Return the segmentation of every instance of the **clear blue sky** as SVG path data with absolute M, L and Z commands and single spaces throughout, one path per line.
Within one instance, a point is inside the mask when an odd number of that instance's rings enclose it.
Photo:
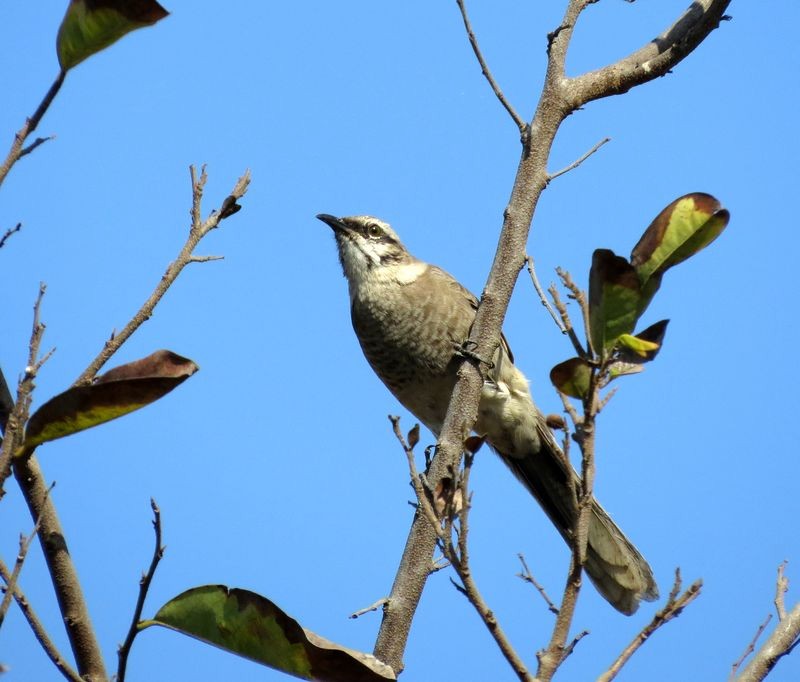
M 0 326 L 0 363 L 12 383 L 25 365 L 33 299 L 40 279 L 47 282 L 45 346 L 58 349 L 37 380 L 36 405 L 65 388 L 147 296 L 185 238 L 190 202 L 188 164 L 209 164 L 205 212 L 218 205 L 246 167 L 254 181 L 240 211 L 198 249 L 226 260 L 190 267 L 113 364 L 165 347 L 195 359 L 202 371 L 161 402 L 119 421 L 39 449 L 110 667 L 124 636 L 152 545 L 150 495 L 161 505 L 167 552 L 149 595 L 145 615 L 188 587 L 212 582 L 247 588 L 270 597 L 310 629 L 354 648 L 371 650 L 380 618 L 373 613 L 353 622 L 347 615 L 388 593 L 411 519 L 406 464 L 385 415 L 401 414 L 406 428 L 414 423 L 367 368 L 351 330 L 346 291 L 329 231 L 313 215 L 371 213 L 390 221 L 418 257 L 437 262 L 479 293 L 485 281 L 518 159 L 518 134 L 479 73 L 454 2 L 212 3 L 171 0 L 171 16 L 153 28 L 134 33 L 72 71 L 38 133 L 58 136 L 18 163 L 1 190 L 0 228 L 25 223 L 0 254 L 0 280 L 5 294 Z M 665 596 L 677 565 L 688 581 L 704 578 L 703 596 L 636 654 L 620 680 L 723 679 L 772 607 L 776 566 L 788 558 L 790 576 L 799 587 L 797 400 L 797 231 L 792 197 L 797 195 L 798 5 L 733 2 L 728 21 L 670 75 L 618 98 L 591 104 L 564 123 L 550 165 L 562 168 L 606 135 L 613 141 L 578 169 L 551 183 L 536 213 L 529 246 L 545 283 L 559 264 L 585 284 L 592 249 L 605 246 L 625 255 L 660 208 L 687 191 L 710 191 L 732 212 L 730 227 L 710 249 L 670 273 L 643 323 L 672 319 L 663 352 L 644 374 L 624 381 L 600 423 L 597 495 L 651 562 Z M 473 473 L 472 554 L 476 578 L 514 643 L 532 667 L 553 620 L 533 591 L 516 577 L 518 551 L 553 595 L 562 588 L 569 553 L 536 505 L 490 452 L 482 450 Z M 407 650 L 405 680 L 514 680 L 475 613 L 442 572 L 430 580 Z M 58 73 L 53 40 L 67 2 L 6 3 L 0 30 L 0 134 L 4 150 Z M 564 3 L 470 2 L 474 28 L 497 79 L 518 110 L 528 117 L 535 106 L 544 68 L 546 33 L 557 26 Z M 609 0 L 586 10 L 575 36 L 568 67 L 575 74 L 621 57 L 664 28 L 689 2 L 627 3 Z M 137 639 L 129 667 L 130 680 L 279 680 L 280 674 L 167 631 L 153 628 Z M 547 371 L 572 353 L 521 276 L 504 328 L 542 410 L 559 410 Z M 658 608 L 647 604 L 634 618 L 621 617 L 587 587 L 574 626 L 591 631 L 564 667 L 563 680 L 592 680 L 616 655 Z M 16 609 L 0 632 L 0 661 L 10 666 L 9 681 L 58 679 Z M 64 651 L 68 649 L 37 546 L 24 568 L 21 584 Z M 31 522 L 12 481 L 0 508 L 0 554 L 9 563 Z M 800 653 L 794 652 L 771 679 L 800 679 Z

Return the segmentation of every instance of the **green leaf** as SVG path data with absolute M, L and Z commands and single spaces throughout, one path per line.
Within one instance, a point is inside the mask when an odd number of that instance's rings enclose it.
M 618 345 L 622 348 L 632 351 L 641 357 L 647 357 L 647 353 L 658 350 L 659 346 L 657 343 L 651 342 L 629 334 L 622 334 L 618 339 Z
M 268 599 L 250 591 L 218 585 L 208 585 L 193 588 L 179 595 L 162 606 L 153 619 L 139 623 L 139 629 L 159 625 L 178 631 L 259 663 L 306 680 L 323 680 L 327 682 L 376 682 L 397 679 L 391 668 L 370 655 L 341 647 L 307 630 Z
M 25 456 L 40 444 L 90 428 L 132 412 L 164 396 L 199 369 L 193 361 L 166 350 L 160 350 L 140 360 L 117 367 L 97 378 L 93 384 L 73 387 L 49 400 L 33 414 L 27 424 L 25 440 L 16 456 Z
M 638 319 L 641 296 L 641 284 L 638 276 L 632 265 L 625 259 L 606 249 L 598 249 L 594 251 L 589 281 L 589 306 L 590 332 L 593 346 L 596 353 L 605 356 L 605 352 L 612 347 L 620 336 L 632 332 Z
M 153 24 L 167 16 L 168 12 L 155 0 L 71 0 L 58 32 L 57 41 L 57 55 L 63 71 L 70 69 L 85 59 L 109 46 L 130 31 Z
M 551 383 L 561 392 L 575 398 L 582 399 L 588 395 L 591 377 L 591 368 L 587 362 L 580 358 L 574 357 L 558 364 L 551 369 L 550 374 Z
M 609 376 L 613 379 L 619 376 L 637 373 L 643 371 L 645 363 L 653 360 L 661 349 L 669 320 L 660 320 L 635 336 L 624 335 L 619 338 L 619 344 L 616 349 L 614 358 L 608 367 Z
M 721 207 L 720 202 L 712 196 L 704 193 L 692 193 L 675 200 L 656 217 L 632 251 L 631 261 L 643 283 L 655 277 L 660 277 L 669 268 L 683 261 L 701 250 L 717 238 L 727 225 L 729 220 L 729 212 Z

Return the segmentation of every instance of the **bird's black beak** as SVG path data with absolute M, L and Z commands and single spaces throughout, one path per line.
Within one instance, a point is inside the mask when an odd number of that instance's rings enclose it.
M 330 227 L 337 233 L 349 231 L 348 227 L 341 219 L 329 214 L 317 214 L 316 218 L 327 224 Z

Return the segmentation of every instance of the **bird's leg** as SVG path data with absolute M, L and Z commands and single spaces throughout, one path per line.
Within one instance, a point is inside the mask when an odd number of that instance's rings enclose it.
M 476 344 L 467 338 L 462 344 L 454 343 L 452 344 L 457 355 L 471 360 L 480 365 L 485 365 L 489 371 L 494 368 L 495 364 L 493 361 L 485 359 L 473 350 Z

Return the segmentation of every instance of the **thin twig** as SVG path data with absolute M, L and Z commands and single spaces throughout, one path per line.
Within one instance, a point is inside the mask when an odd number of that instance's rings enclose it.
M 16 134 L 9 152 L 4 162 L 0 167 L 0 184 L 1 186 L 8 173 L 13 166 L 23 153 L 23 145 L 28 136 L 33 133 L 63 84 L 67 71 L 61 70 L 40 104 L 34 114 L 28 118 L 23 126 Z M 38 144 L 33 144 L 28 150 L 28 152 L 32 151 Z
M 40 527 L 40 518 L 37 518 L 31 533 L 27 537 L 20 533 L 19 544 L 19 551 L 9 580 L 6 581 L 7 585 L 6 593 L 0 606 L 0 628 L 3 623 L 18 583 L 19 576 L 33 538 L 36 537 Z M 47 492 L 49 494 L 55 484 L 53 482 Z
M 535 579 L 528 566 L 522 553 L 518 553 L 518 557 L 522 565 L 522 572 L 516 575 L 523 580 L 533 585 L 545 601 L 549 611 L 557 615 L 559 610 L 547 594 L 543 586 Z
M 634 639 L 623 651 L 605 673 L 598 677 L 597 682 L 609 682 L 614 679 L 622 668 L 636 651 L 643 645 L 645 641 L 661 627 L 671 620 L 679 616 L 683 609 L 699 596 L 702 586 L 702 580 L 695 581 L 686 591 L 679 595 L 681 584 L 680 570 L 676 569 L 674 585 L 664 608 L 658 611 L 650 622 L 638 633 Z
M 197 256 L 192 255 L 189 259 L 189 263 L 198 263 L 209 262 L 213 261 L 224 260 L 224 256 L 217 255 Z
M 577 644 L 586 636 L 591 633 L 587 630 L 583 630 L 574 637 L 570 644 L 565 647 L 563 658 L 562 660 L 568 658 L 574 651 Z
M 779 620 L 783 621 L 786 617 L 785 599 L 784 595 L 789 590 L 789 583 L 788 579 L 785 575 L 785 570 L 787 563 L 785 559 L 778 567 L 777 572 L 776 589 L 776 593 L 774 601 Z
M 375 602 L 369 606 L 358 610 L 353 613 L 348 617 L 351 619 L 356 619 L 363 615 L 367 613 L 374 612 L 388 603 L 388 597 L 383 597 Z
M 554 305 L 561 318 L 562 324 L 560 326 L 568 336 L 578 356 L 585 359 L 588 358 L 587 351 L 583 347 L 575 331 L 568 313 L 566 306 L 562 300 L 555 285 L 551 284 L 548 290 L 553 300 Z
M 550 304 L 540 284 L 535 271 L 534 260 L 530 255 L 526 255 L 525 259 L 530 277 L 533 285 L 542 305 L 546 308 L 562 334 L 567 334 L 567 329 L 555 311 Z
M 500 89 L 491 72 L 484 58 L 480 49 L 465 8 L 464 0 L 457 0 L 457 2 L 468 37 L 470 44 L 482 70 L 482 73 L 487 80 L 496 96 L 513 120 L 522 134 L 527 130 L 528 125 L 519 115 Z
M 754 682 L 763 680 L 770 673 L 781 658 L 791 653 L 800 643 L 800 603 L 795 604 L 791 611 L 786 611 L 784 603 L 784 593 L 787 582 L 784 572 L 786 561 L 778 567 L 778 576 L 776 586 L 776 608 L 780 617 L 773 631 L 762 645 L 754 654 L 744 671 L 736 678 L 737 682 Z
M 755 645 L 772 618 L 771 612 L 760 625 L 747 647 L 738 660 L 732 664 L 729 680 L 734 681 L 739 668 L 749 655 L 755 651 Z
M 12 589 L 8 587 L 35 636 L 46 654 L 61 673 L 72 682 L 83 682 L 82 678 L 69 664 L 61 654 L 49 636 L 44 626 L 29 603 L 23 592 L 17 586 Z M 0 577 L 9 585 L 11 581 L 11 574 L 4 562 L 0 559 Z
M 438 537 L 443 537 L 443 532 L 441 527 L 441 523 L 431 502 L 430 497 L 430 491 L 426 490 L 422 478 L 417 469 L 415 463 L 413 449 L 407 442 L 401 431 L 400 424 L 400 417 L 389 415 L 389 419 L 392 424 L 394 433 L 405 453 L 407 458 L 411 480 L 418 502 L 418 508 L 434 529 Z
M 191 165 L 190 170 L 192 185 L 192 207 L 191 211 L 192 223 L 188 237 L 178 256 L 169 266 L 152 293 L 139 310 L 119 333 L 105 343 L 101 351 L 77 379 L 75 385 L 89 383 L 103 365 L 152 314 L 155 307 L 186 265 L 193 261 L 193 252 L 200 240 L 219 225 L 226 215 L 222 211 L 212 212 L 206 220 L 202 221 L 200 213 L 201 200 L 207 177 L 204 167 L 198 179 L 195 167 Z M 244 195 L 250 182 L 250 173 L 248 169 L 239 179 L 227 199 L 232 199 L 234 203 Z
M 570 297 L 574 299 L 577 303 L 581 312 L 582 316 L 589 354 L 593 357 L 597 355 L 597 350 L 593 346 L 590 330 L 590 317 L 589 306 L 585 294 L 578 286 L 571 277 L 570 273 L 559 267 L 555 269 L 563 284 L 570 293 Z
M 549 175 L 547 182 L 549 183 L 554 179 L 576 168 L 608 142 L 609 142 L 611 138 L 607 137 L 597 143 L 589 150 L 576 160 L 567 166 L 558 171 Z
M 2 248 L 10 237 L 14 234 L 20 231 L 22 227 L 22 223 L 18 222 L 14 228 L 8 228 L 0 240 L 0 248 Z
M 19 154 L 19 158 L 31 153 L 38 147 L 44 143 L 53 139 L 56 139 L 54 135 L 44 137 L 39 137 L 30 144 L 22 149 Z
M 36 300 L 33 307 L 33 319 L 27 363 L 24 373 L 18 382 L 17 389 L 17 398 L 4 426 L 5 435 L 0 453 L 0 499 L 4 494 L 3 487 L 11 472 L 13 454 L 22 443 L 24 432 L 24 426 L 27 421 L 31 403 L 35 377 L 44 362 L 52 352 L 40 360 L 39 355 L 42 338 L 46 327 L 40 320 L 40 310 L 46 287 L 45 283 L 40 283 Z M 34 520 L 38 519 L 38 515 L 34 515 Z
M 458 550 L 452 545 L 452 535 L 448 537 L 443 547 L 461 582 L 461 586 L 455 585 L 473 606 L 486 626 L 501 652 L 520 680 L 526 682 L 534 680 L 523 660 L 515 650 L 493 612 L 484 599 L 472 575 L 468 551 L 468 516 L 470 508 L 468 486 L 469 475 L 474 455 L 468 452 L 464 459 L 464 467 L 459 478 L 458 488 L 461 493 L 462 504 L 458 512 L 459 523 L 458 536 Z
M 118 661 L 117 682 L 124 682 L 129 654 L 135 638 L 139 631 L 138 626 L 148 591 L 158 565 L 163 556 L 165 548 L 162 544 L 162 531 L 160 510 L 155 501 L 151 498 L 151 506 L 154 516 L 153 523 L 155 539 L 154 551 L 148 571 L 141 577 L 138 597 L 130 626 L 125 640 L 118 650 Z

